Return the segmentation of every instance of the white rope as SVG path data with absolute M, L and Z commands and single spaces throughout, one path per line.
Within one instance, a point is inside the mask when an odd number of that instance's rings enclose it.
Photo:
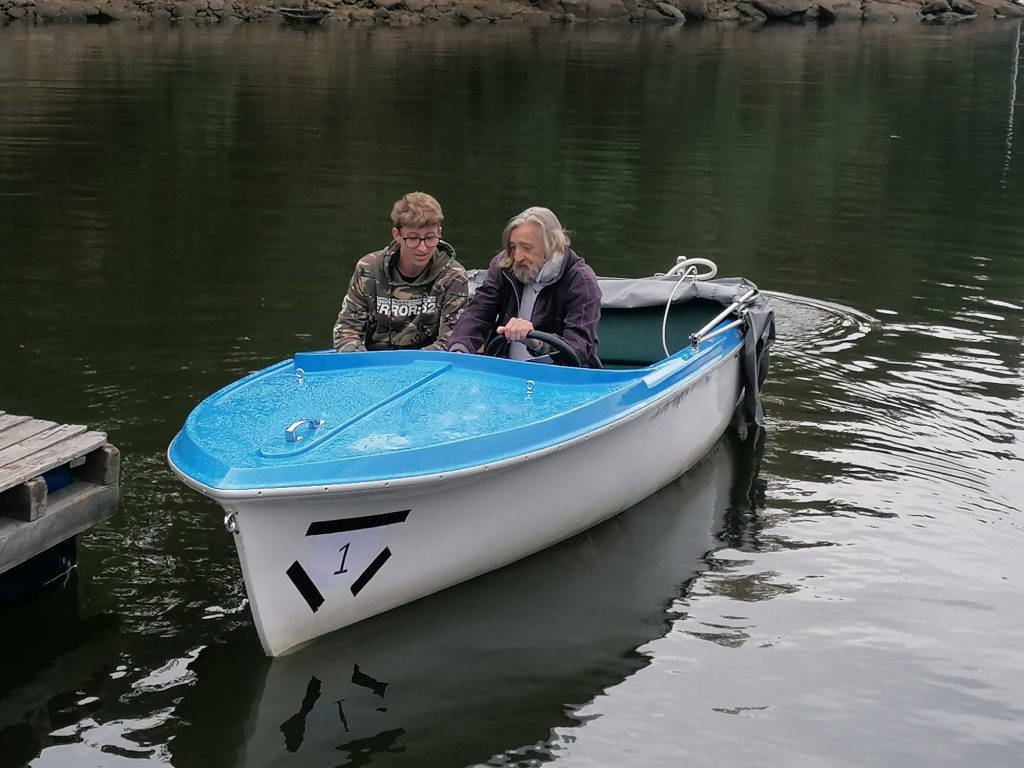
M 669 314 L 675 294 L 679 287 L 690 275 L 696 273 L 696 267 L 689 267 L 683 273 L 675 285 L 666 303 L 663 318 L 661 338 L 665 357 L 669 357 L 671 353 L 669 352 L 667 344 L 667 323 Z
M 694 281 L 702 281 L 711 279 L 717 275 L 717 266 L 713 261 L 703 258 L 688 258 L 681 256 L 677 258 L 677 263 L 664 276 L 674 276 L 680 273 L 680 277 L 673 289 L 666 304 L 663 317 L 661 339 L 665 357 L 670 356 L 667 343 L 667 325 L 669 313 L 675 296 L 678 289 L 689 276 Z M 698 274 L 697 267 L 705 267 L 708 271 Z
M 676 263 L 666 274 L 666 276 L 672 276 L 692 270 L 694 273 L 694 280 L 704 281 L 714 278 L 717 274 L 718 269 L 716 264 L 711 260 L 704 258 L 688 258 L 684 256 L 679 256 Z M 696 273 L 696 267 L 705 267 L 709 271 L 702 273 Z

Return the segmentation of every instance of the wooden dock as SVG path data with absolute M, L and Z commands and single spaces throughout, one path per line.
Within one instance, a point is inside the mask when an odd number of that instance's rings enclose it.
M 68 425 L 0 412 L 0 577 L 9 579 L 17 573 L 43 581 L 61 574 L 51 572 L 60 566 L 65 572 L 73 563 L 76 537 L 114 513 L 118 503 L 120 458 L 119 450 L 107 442 L 105 434 L 80 425 Z M 60 565 L 38 565 L 45 560 L 54 561 L 53 553 L 61 550 Z

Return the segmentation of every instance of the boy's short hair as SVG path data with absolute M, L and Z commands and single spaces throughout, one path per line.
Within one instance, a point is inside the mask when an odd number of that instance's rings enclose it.
M 421 228 L 433 226 L 440 226 L 444 218 L 443 212 L 439 203 L 434 197 L 426 193 L 415 191 L 406 194 L 394 204 L 391 214 L 392 221 L 395 228 L 410 227 Z

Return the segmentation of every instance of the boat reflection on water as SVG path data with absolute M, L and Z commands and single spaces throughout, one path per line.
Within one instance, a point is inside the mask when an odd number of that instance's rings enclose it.
M 192 666 L 198 680 L 177 711 L 190 725 L 169 744 L 176 765 L 315 766 L 462 765 L 488 760 L 493 755 L 547 741 L 553 728 L 574 723 L 573 711 L 648 663 L 639 647 L 667 632 L 673 618 L 670 608 L 705 566 L 704 554 L 719 545 L 729 512 L 751 500 L 760 450 L 729 435 L 703 461 L 680 478 L 621 515 L 577 537 L 510 566 L 322 638 L 293 653 L 274 659 L 265 658 L 249 627 L 242 627 L 224 642 L 206 649 Z

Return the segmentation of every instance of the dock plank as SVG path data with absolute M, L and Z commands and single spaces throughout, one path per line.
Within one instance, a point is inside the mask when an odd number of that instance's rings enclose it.
M 0 451 L 0 492 L 12 487 L 30 478 L 67 463 L 73 459 L 78 458 L 103 445 L 106 441 L 105 433 L 89 431 L 84 427 L 76 425 L 65 425 L 73 428 L 69 429 L 63 428 L 42 433 L 31 439 L 9 449 L 10 453 L 5 456 L 6 451 Z
M 102 486 L 84 482 L 78 482 L 51 495 L 47 513 L 33 522 L 22 522 L 0 517 L 0 573 L 6 571 L 44 551 L 57 543 L 79 534 L 112 515 L 118 505 L 119 489 L 117 485 Z
M 0 493 L 0 515 L 27 522 L 33 521 L 45 514 L 47 507 L 48 493 L 46 481 L 41 477 L 33 477 L 28 480 L 6 491 Z
M 30 417 L 26 416 L 13 415 L 0 411 L 0 433 L 14 426 L 30 419 Z
M 71 471 L 76 479 L 103 485 L 115 484 L 119 481 L 120 473 L 120 451 L 114 446 L 108 443 L 104 444 L 87 454 L 84 463 Z
M 6 467 L 26 457 L 56 445 L 87 431 L 87 427 L 80 425 L 56 425 L 50 428 L 45 429 L 15 444 L 0 450 L 0 472 L 4 471 Z
M 56 422 L 27 418 L 27 419 L 0 432 L 0 455 L 5 450 L 41 433 L 59 426 Z

